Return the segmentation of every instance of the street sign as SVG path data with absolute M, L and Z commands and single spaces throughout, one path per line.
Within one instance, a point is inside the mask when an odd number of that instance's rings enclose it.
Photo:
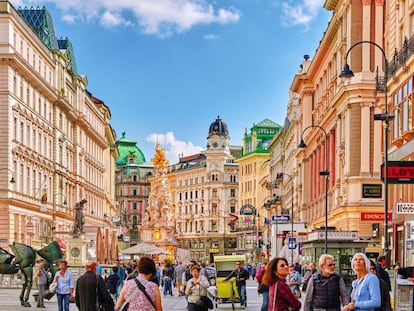
M 288 240 L 288 248 L 291 249 L 296 249 L 296 238 L 294 237 L 289 237 Z
M 288 221 L 290 220 L 290 216 L 286 215 L 273 215 L 272 217 L 272 221 Z

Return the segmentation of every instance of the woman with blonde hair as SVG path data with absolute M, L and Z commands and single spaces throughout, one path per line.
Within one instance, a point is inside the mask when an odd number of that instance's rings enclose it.
M 279 257 L 274 257 L 266 266 L 265 271 L 262 280 L 262 284 L 269 286 L 269 292 L 268 311 L 288 311 L 290 307 L 298 311 L 301 307 L 301 303 L 294 293 L 290 289 L 286 282 L 286 277 L 289 273 L 288 263 L 286 259 Z
M 348 311 L 357 309 L 367 311 L 374 311 L 374 309 L 380 307 L 381 303 L 381 297 L 379 279 L 374 275 L 370 273 L 370 262 L 366 255 L 362 253 L 358 253 L 353 256 L 351 263 L 351 267 L 357 275 L 357 279 L 352 282 L 351 304 L 350 303 L 344 307 L 343 311 Z

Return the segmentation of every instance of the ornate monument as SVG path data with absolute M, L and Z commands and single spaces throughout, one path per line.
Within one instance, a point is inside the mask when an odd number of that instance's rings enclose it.
M 151 160 L 156 169 L 154 176 L 151 181 L 151 191 L 149 197 L 147 210 L 143 216 L 141 230 L 140 228 L 142 242 L 149 242 L 165 248 L 172 254 L 172 247 L 175 243 L 174 238 L 174 231 L 175 227 L 173 210 L 171 197 L 169 191 L 168 180 L 166 175 L 169 163 L 166 157 L 164 149 L 157 144 L 155 150 L 155 155 Z
M 88 201 L 84 199 L 75 204 L 75 216 L 72 234 L 73 234 L 73 238 L 67 240 L 68 250 L 66 253 L 66 259 L 69 265 L 74 266 L 81 266 L 85 265 L 88 259 L 88 247 L 89 241 L 83 238 L 84 233 L 84 229 L 83 227 L 85 223 L 84 215 L 83 214 L 84 206 Z

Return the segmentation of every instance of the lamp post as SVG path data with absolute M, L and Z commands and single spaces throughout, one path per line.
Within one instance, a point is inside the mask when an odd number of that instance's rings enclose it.
M 298 148 L 306 148 L 307 146 L 304 141 L 303 136 L 306 131 L 311 128 L 315 128 L 319 129 L 324 133 L 325 139 L 325 169 L 324 171 L 320 171 L 319 175 L 321 176 L 325 176 L 325 248 L 324 253 L 328 253 L 328 197 L 329 177 L 329 173 L 328 166 L 329 160 L 327 134 L 324 128 L 318 125 L 310 125 L 303 130 L 301 134 L 301 140 L 299 145 Z
M 11 183 L 15 183 L 15 180 L 13 175 L 13 171 L 11 169 L 7 168 L 0 168 L 0 171 L 4 170 L 8 170 L 9 171 L 11 175 L 11 179 L 8 181 Z
M 348 56 L 352 49 L 357 46 L 365 43 L 376 46 L 381 52 L 384 60 L 384 79 L 383 88 L 381 89 L 377 70 L 376 85 L 376 91 L 384 91 L 384 113 L 374 114 L 374 120 L 384 121 L 384 172 L 383 176 L 384 182 L 384 243 L 384 255 L 387 259 L 387 262 L 389 262 L 389 252 L 388 229 L 388 168 L 388 140 L 389 122 L 394 119 L 394 115 L 388 113 L 388 105 L 387 101 L 388 97 L 388 87 L 387 87 L 389 64 L 384 50 L 381 46 L 374 42 L 365 40 L 354 43 L 348 50 L 345 57 L 345 64 L 343 69 L 339 77 L 342 78 L 350 78 L 354 76 L 353 72 L 350 69 L 348 62 L 347 63 Z
M 281 172 L 283 173 L 278 173 L 276 176 L 276 180 L 283 180 L 283 176 L 288 176 L 291 183 L 291 189 L 292 193 L 291 202 L 291 238 L 295 237 L 294 236 L 294 198 L 293 179 L 291 175 L 286 173 L 285 173 Z M 293 259 L 294 255 L 294 250 L 295 249 L 291 248 L 291 263 L 294 263 Z

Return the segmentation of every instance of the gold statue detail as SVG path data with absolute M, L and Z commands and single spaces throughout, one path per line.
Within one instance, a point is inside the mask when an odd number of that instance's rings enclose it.
M 158 143 L 157 142 L 155 150 L 155 154 L 151 161 L 157 169 L 162 168 L 166 168 L 169 164 L 169 162 L 166 157 L 165 153 L 164 148 L 160 147 Z

